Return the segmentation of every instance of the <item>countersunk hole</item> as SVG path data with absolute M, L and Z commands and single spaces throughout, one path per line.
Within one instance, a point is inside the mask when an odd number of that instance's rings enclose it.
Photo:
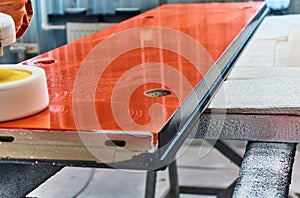
M 120 140 L 106 140 L 105 142 L 105 146 L 114 147 L 124 147 L 126 145 L 126 141 Z
M 154 16 L 150 15 L 146 16 L 143 17 L 145 18 L 154 18 Z
M 0 142 L 13 142 L 14 141 L 14 137 L 10 136 L 0 136 Z
M 241 9 L 251 9 L 253 7 L 251 6 L 242 6 Z
M 162 97 L 167 96 L 172 94 L 172 92 L 168 90 L 164 89 L 152 89 L 154 90 L 149 90 L 145 92 L 145 95 L 149 97 Z
M 44 65 L 56 63 L 57 61 L 53 59 L 46 59 L 44 60 L 38 60 L 33 63 L 38 64 L 43 64 Z

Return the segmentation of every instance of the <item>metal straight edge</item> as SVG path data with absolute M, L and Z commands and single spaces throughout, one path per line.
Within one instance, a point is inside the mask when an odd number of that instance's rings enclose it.
M 177 152 L 188 136 L 192 136 L 198 130 L 193 130 L 195 126 L 199 122 L 199 118 L 206 108 L 216 92 L 228 75 L 238 57 L 263 20 L 269 13 L 270 9 L 265 5 L 247 26 L 242 31 L 236 39 L 232 43 L 223 55 L 221 56 L 217 62 L 189 96 L 159 134 L 160 149 L 159 147 L 161 166 L 165 165 L 172 161 L 175 157 Z M 197 98 L 202 100 L 195 102 L 192 95 L 196 95 Z M 179 123 L 185 123 L 182 125 Z

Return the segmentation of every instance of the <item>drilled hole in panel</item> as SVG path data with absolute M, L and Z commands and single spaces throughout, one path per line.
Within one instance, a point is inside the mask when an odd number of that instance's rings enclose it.
M 14 141 L 14 137 L 10 136 L 0 136 L 0 142 L 13 142 Z
M 120 140 L 106 140 L 105 142 L 105 146 L 114 147 L 125 147 L 126 143 L 126 141 Z
M 33 63 L 37 64 L 46 65 L 56 63 L 57 61 L 53 59 L 47 59 L 43 60 L 38 60 Z
M 162 97 L 167 96 L 172 94 L 172 92 L 168 90 L 164 89 L 154 89 L 152 90 L 146 91 L 145 94 L 146 96 L 151 97 Z
M 150 15 L 146 16 L 144 16 L 144 18 L 149 19 L 150 18 L 154 18 L 154 16 Z

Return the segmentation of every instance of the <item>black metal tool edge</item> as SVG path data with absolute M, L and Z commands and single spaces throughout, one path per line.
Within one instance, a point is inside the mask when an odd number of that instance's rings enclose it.
M 182 113 L 183 109 L 187 108 L 191 108 L 191 99 L 190 101 L 191 95 L 189 95 L 187 99 L 180 107 L 174 115 L 159 134 L 159 143 L 160 167 L 168 164 L 175 159 L 176 154 L 186 139 L 190 135 L 192 129 L 199 119 L 201 115 L 207 107 L 212 98 L 220 86 L 224 81 L 230 72 L 235 62 L 248 42 L 251 38 L 265 17 L 269 14 L 270 10 L 265 4 L 263 7 L 257 14 L 248 24 L 236 38 L 227 49 L 226 51 L 219 59 L 215 64 L 212 69 L 220 68 L 221 70 L 220 74 L 214 81 L 212 85 L 201 100 L 187 117 L 183 117 Z M 205 83 L 203 79 L 195 88 L 192 94 L 199 95 L 198 93 Z M 184 125 L 179 127 L 175 125 L 177 121 L 184 122 Z M 205 78 L 209 78 L 212 71 L 211 69 L 205 77 Z

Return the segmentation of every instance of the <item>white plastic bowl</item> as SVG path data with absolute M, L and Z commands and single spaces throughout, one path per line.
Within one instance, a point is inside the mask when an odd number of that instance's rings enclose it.
M 49 98 L 47 86 L 47 82 L 45 72 L 42 68 L 32 66 L 12 65 L 0 65 L 0 68 L 20 70 L 27 71 L 31 73 L 29 77 L 16 81 L 0 84 L 0 122 L 8 121 L 22 118 L 33 115 L 45 109 L 49 104 Z

